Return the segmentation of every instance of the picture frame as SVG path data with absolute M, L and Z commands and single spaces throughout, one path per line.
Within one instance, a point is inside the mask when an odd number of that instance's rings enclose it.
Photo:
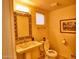
M 76 18 L 72 18 L 74 19 L 68 19 L 60 20 L 60 32 L 63 33 L 76 33 Z

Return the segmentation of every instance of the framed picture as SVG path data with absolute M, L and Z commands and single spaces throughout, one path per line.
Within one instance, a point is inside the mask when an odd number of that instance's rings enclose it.
M 65 33 L 76 33 L 76 18 L 72 19 L 70 19 L 60 20 L 60 32 Z

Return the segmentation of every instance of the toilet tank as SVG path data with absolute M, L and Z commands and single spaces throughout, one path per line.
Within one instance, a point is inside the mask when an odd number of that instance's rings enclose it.
M 47 38 L 44 42 L 44 50 L 47 51 L 49 50 L 49 42 Z

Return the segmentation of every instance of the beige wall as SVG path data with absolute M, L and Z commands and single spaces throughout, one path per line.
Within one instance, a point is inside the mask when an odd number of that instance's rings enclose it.
M 52 10 L 49 14 L 49 39 L 51 48 L 56 50 L 57 51 L 59 55 L 66 57 L 69 59 L 71 59 L 70 56 L 72 54 L 76 55 L 75 54 L 75 49 L 76 43 L 75 45 L 76 39 L 76 38 L 75 34 L 64 33 L 60 33 L 60 20 L 67 19 L 75 18 L 76 16 L 76 9 L 75 5 L 70 5 L 72 6 L 64 7 L 64 8 L 53 11 Z M 67 41 L 68 45 L 67 46 L 62 43 L 63 38 L 64 39 Z
M 38 41 L 42 39 L 43 39 L 43 37 L 49 38 L 47 37 L 48 35 L 47 36 L 48 33 L 47 31 L 48 29 L 47 21 L 48 23 L 47 13 L 44 13 L 46 18 L 45 19 L 45 25 L 43 26 L 37 26 L 36 23 L 36 15 L 35 17 L 36 10 L 32 10 L 32 34 L 36 41 L 37 39 Z

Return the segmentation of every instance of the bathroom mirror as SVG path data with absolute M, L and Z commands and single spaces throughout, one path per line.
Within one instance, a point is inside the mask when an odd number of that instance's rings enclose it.
M 31 15 L 29 13 L 21 12 L 14 12 L 14 22 L 15 32 L 15 36 L 16 40 L 22 39 L 31 38 L 32 36 L 32 32 L 31 19 Z

